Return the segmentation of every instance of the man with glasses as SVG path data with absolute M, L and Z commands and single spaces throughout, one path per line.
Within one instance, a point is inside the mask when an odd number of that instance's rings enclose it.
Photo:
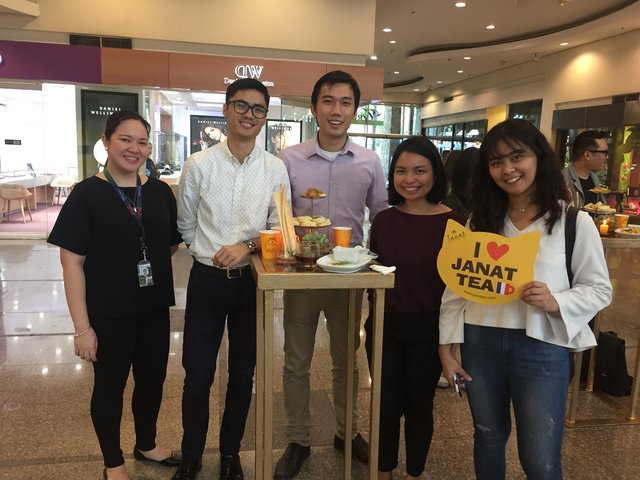
M 182 405 L 183 431 L 182 448 L 182 462 L 172 480 L 193 480 L 201 468 L 209 420 L 209 398 L 215 372 L 218 353 L 226 325 L 228 336 L 228 380 L 219 440 L 221 459 L 220 480 L 240 480 L 244 478 L 238 454 L 251 399 L 256 356 L 256 301 L 255 284 L 249 264 L 249 255 L 259 250 L 259 231 L 279 223 L 273 193 L 283 185 L 290 191 L 287 170 L 280 160 L 256 145 L 256 139 L 266 121 L 270 96 L 265 86 L 255 79 L 240 79 L 229 85 L 223 110 L 228 130 L 226 141 L 192 155 L 186 160 L 179 185 L 178 206 L 178 227 L 194 261 L 191 269 L 187 292 L 182 363 L 185 371 Z
M 571 156 L 571 164 L 562 171 L 564 177 L 571 194 L 573 205 L 580 209 L 586 204 L 595 203 L 599 201 L 606 203 L 606 198 L 592 190 L 600 186 L 600 180 L 595 173 L 605 167 L 608 157 L 607 134 L 599 131 L 588 130 L 579 134 L 575 139 L 572 145 Z
M 326 193 L 328 197 L 314 204 L 314 213 L 330 218 L 333 225 L 351 227 L 350 246 L 362 245 L 365 206 L 369 208 L 371 220 L 379 212 L 388 208 L 386 185 L 379 158 L 375 152 L 355 144 L 348 136 L 348 130 L 356 114 L 360 98 L 360 89 L 355 79 L 347 72 L 333 71 L 326 74 L 316 82 L 311 97 L 311 111 L 317 122 L 319 130 L 317 136 L 303 143 L 285 149 L 279 154 L 288 170 L 291 182 L 293 215 L 302 215 L 308 210 L 310 203 L 299 195 L 309 188 L 316 188 Z M 346 412 L 346 389 L 352 387 L 357 400 L 358 371 L 354 363 L 354 385 L 346 385 L 347 357 L 348 294 L 347 290 L 287 290 L 284 295 L 284 366 L 283 379 L 288 447 L 275 467 L 274 480 L 292 480 L 310 454 L 311 437 L 310 388 L 309 374 L 314 348 L 315 337 L 320 313 L 324 312 L 330 339 L 330 351 L 332 362 L 332 382 L 336 424 L 333 446 L 338 450 L 344 450 L 345 416 L 352 415 L 354 437 L 345 440 L 352 442 L 352 455 L 364 463 L 368 463 L 368 444 L 357 431 L 356 400 L 352 412 Z M 359 346 L 360 316 L 355 326 L 355 349 Z M 360 312 L 363 292 L 359 290 L 356 300 L 356 311 Z M 332 235 L 331 229 L 325 233 Z

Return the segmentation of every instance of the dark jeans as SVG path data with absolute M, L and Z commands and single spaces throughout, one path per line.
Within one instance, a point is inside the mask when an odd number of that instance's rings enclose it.
M 132 405 L 136 437 L 136 446 L 143 451 L 155 449 L 156 423 L 162 399 L 163 384 L 165 380 L 169 347 L 169 308 L 163 308 L 133 316 L 114 319 L 91 319 L 91 324 L 98 338 L 97 362 L 94 363 L 94 386 L 91 401 L 91 416 L 103 456 L 105 467 L 112 468 L 124 464 L 123 452 L 120 447 L 120 428 L 123 405 L 123 393 L 132 366 L 135 385 L 133 390 Z
M 255 283 L 249 267 L 243 268 L 240 278 L 228 278 L 226 271 L 194 262 L 190 275 L 187 293 L 182 364 L 186 372 L 182 403 L 183 427 L 182 453 L 185 460 L 194 461 L 200 458 L 204 450 L 209 420 L 209 403 L 210 389 L 214 379 L 217 358 L 226 323 L 228 333 L 228 380 L 224 413 L 222 419 L 219 446 L 221 455 L 231 455 L 239 452 L 251 399 L 256 357 L 256 296 Z
M 385 310 L 383 342 L 379 447 L 379 471 L 388 472 L 397 468 L 401 418 L 404 416 L 404 423 L 407 474 L 417 477 L 423 472 L 433 434 L 433 400 L 441 369 L 438 351 L 439 332 L 438 313 L 419 315 L 408 315 Z M 367 334 L 365 345 L 371 370 L 372 338 L 372 320 L 370 316 L 365 323 L 365 330 Z
M 528 337 L 524 329 L 507 329 L 466 324 L 464 328 L 464 342 L 461 348 L 463 367 L 472 376 L 473 381 L 465 383 L 474 424 L 474 460 L 477 480 L 499 480 L 505 478 L 505 447 L 511 431 L 511 402 L 516 420 L 519 458 L 528 480 L 562 480 L 561 453 L 564 419 L 569 378 L 569 353 L 568 349 Z

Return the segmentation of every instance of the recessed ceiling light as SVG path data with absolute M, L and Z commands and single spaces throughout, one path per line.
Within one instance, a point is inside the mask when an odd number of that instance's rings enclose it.
M 390 40 L 389 42 L 390 44 L 394 44 L 397 42 L 394 40 Z
M 566 46 L 570 44 L 567 42 L 563 42 L 559 45 L 562 46 Z
M 462 70 L 459 70 L 456 72 L 460 74 L 463 73 L 465 72 Z
M 416 92 L 419 92 L 421 90 L 418 88 L 414 88 L 415 93 Z
M 379 58 L 375 55 L 373 55 L 369 57 L 371 58 L 369 59 L 373 60 L 377 60 Z
M 399 73 L 401 72 L 397 71 L 392 72 L 396 75 L 401 74 Z
M 492 30 L 496 28 L 495 25 L 491 24 L 485 27 L 485 28 L 489 30 Z
M 386 28 L 383 28 L 383 32 L 388 33 L 392 32 L 392 29 L 388 27 L 384 27 Z
M 444 81 L 439 80 L 435 83 L 440 84 L 444 83 L 442 82 Z
M 469 60 L 472 58 L 470 56 L 466 56 L 462 58 L 465 60 Z
M 458 8 L 462 8 L 466 7 L 466 3 L 464 2 L 457 2 L 453 5 Z

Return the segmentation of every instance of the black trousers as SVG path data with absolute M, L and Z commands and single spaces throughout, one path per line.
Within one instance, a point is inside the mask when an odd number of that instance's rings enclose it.
M 401 419 L 404 415 L 404 425 L 407 474 L 418 477 L 424 470 L 433 432 L 433 400 L 441 369 L 438 351 L 439 336 L 438 313 L 426 315 L 407 315 L 387 310 L 384 319 L 379 447 L 379 471 L 385 472 L 392 471 L 397 467 Z M 367 336 L 365 344 L 371 370 L 372 341 L 371 337 L 372 319 L 368 318 L 365 324 Z
M 222 455 L 231 455 L 239 452 L 251 399 L 256 357 L 256 289 L 250 267 L 243 268 L 238 278 L 228 278 L 226 271 L 194 262 L 188 283 L 182 363 L 186 373 L 182 401 L 183 428 L 182 453 L 183 459 L 193 461 L 201 457 L 204 450 L 208 428 L 210 389 L 213 383 L 219 349 L 226 325 L 228 332 L 229 349 L 228 356 L 228 380 L 224 413 L 222 418 L 219 447 Z
M 134 386 L 132 404 L 136 438 L 136 446 L 141 450 L 146 451 L 155 448 L 156 424 L 162 399 L 163 385 L 166 375 L 169 346 L 169 308 L 162 308 L 132 316 L 114 319 L 91 318 L 91 325 L 96 333 L 98 340 L 97 360 L 94 364 L 94 386 L 91 401 L 91 416 L 104 459 L 104 465 L 109 469 L 125 463 L 120 445 L 120 428 L 123 406 L 123 394 L 131 368 L 133 367 Z

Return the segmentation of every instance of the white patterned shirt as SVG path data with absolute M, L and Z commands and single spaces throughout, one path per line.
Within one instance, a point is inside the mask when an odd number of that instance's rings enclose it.
M 279 190 L 281 185 L 285 186 L 290 202 L 290 188 L 287 170 L 282 161 L 256 146 L 242 164 L 230 153 L 227 143 L 223 142 L 203 151 L 195 153 L 186 160 L 181 176 L 177 201 L 178 209 L 178 228 L 191 254 L 198 262 L 212 266 L 212 258 L 221 247 L 239 243 L 245 240 L 259 237 L 259 231 L 279 224 L 273 193 Z

